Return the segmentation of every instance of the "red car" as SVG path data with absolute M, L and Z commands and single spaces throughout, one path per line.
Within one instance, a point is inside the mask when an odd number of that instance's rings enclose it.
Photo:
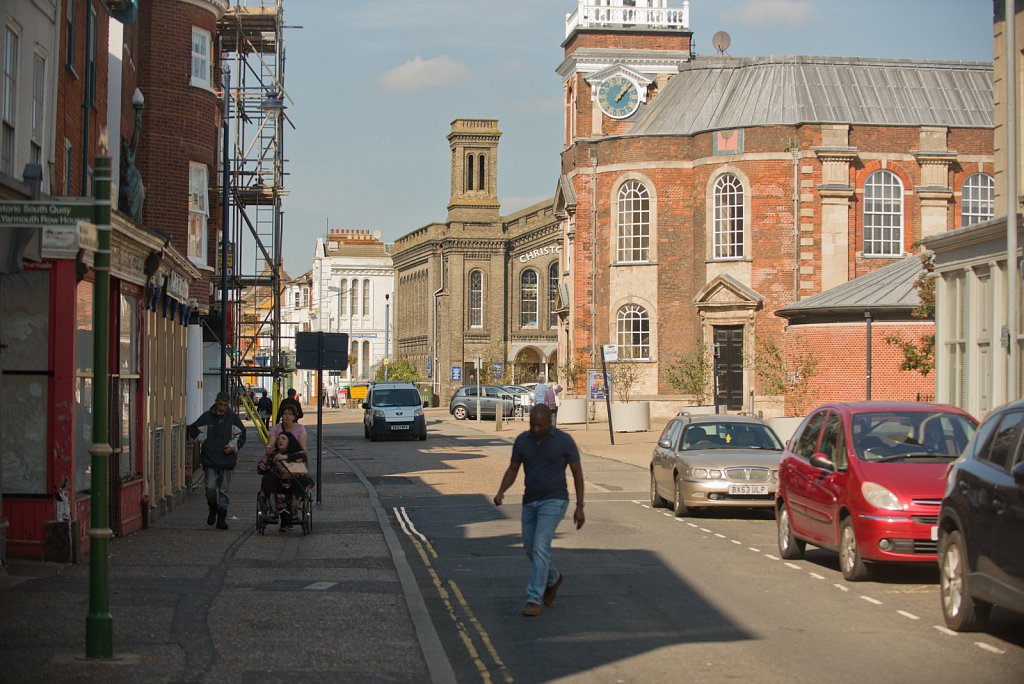
M 828 403 L 813 410 L 797 429 L 782 455 L 776 501 L 778 544 L 783 559 L 802 558 L 806 543 L 839 552 L 842 575 L 849 581 L 869 579 L 875 562 L 936 563 L 939 507 L 943 499 L 947 470 L 974 434 L 978 422 L 967 412 L 953 406 L 907 402 Z

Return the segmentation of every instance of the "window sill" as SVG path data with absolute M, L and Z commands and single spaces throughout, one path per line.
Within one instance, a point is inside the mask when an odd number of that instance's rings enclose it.
M 647 260 L 645 261 L 627 262 L 617 261 L 612 263 L 610 267 L 617 267 L 619 268 L 626 267 L 658 266 L 658 262 L 655 260 Z
M 209 82 L 205 82 L 190 80 L 190 86 L 208 92 L 213 95 L 218 95 Z
M 706 259 L 705 263 L 750 263 L 753 261 L 752 257 L 744 256 L 742 257 L 718 257 L 720 258 L 710 257 Z
M 899 260 L 908 256 L 908 253 L 903 253 L 890 255 L 884 254 L 865 254 L 862 252 L 856 252 L 854 257 L 870 260 Z

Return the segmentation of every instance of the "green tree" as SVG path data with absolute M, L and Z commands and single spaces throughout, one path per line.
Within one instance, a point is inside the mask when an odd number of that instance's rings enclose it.
M 711 368 L 708 352 L 703 343 L 698 340 L 692 345 L 692 351 L 676 359 L 668 368 L 666 372 L 669 384 L 680 393 L 690 396 L 694 405 L 703 405 L 708 403 L 711 391 Z
M 399 382 L 419 382 L 421 378 L 416 366 L 406 359 L 402 358 L 396 358 L 388 365 L 388 380 Z M 375 375 L 375 380 L 381 383 L 384 379 L 384 364 L 380 364 Z
M 901 370 L 916 371 L 925 377 L 934 369 L 935 357 L 935 333 L 921 336 L 918 340 L 908 340 L 899 334 L 888 335 L 885 339 L 887 344 L 898 347 L 904 356 L 900 366 Z M 920 302 L 911 313 L 912 317 L 930 320 L 935 320 L 935 294 L 936 276 L 934 272 L 934 255 L 930 252 L 923 252 L 920 256 L 923 269 L 914 282 Z
M 758 378 L 761 391 L 768 395 L 788 397 L 795 413 L 800 414 L 807 400 L 810 382 L 817 372 L 818 360 L 811 352 L 792 356 L 788 364 L 783 351 L 772 339 L 763 338 L 758 340 L 754 365 L 754 371 Z

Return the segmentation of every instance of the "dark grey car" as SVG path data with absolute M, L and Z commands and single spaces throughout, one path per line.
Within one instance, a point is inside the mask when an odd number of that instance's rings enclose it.
M 993 604 L 1024 613 L 1024 401 L 1018 400 L 993 411 L 981 425 L 949 472 L 938 520 L 938 556 L 941 604 L 946 625 L 957 631 L 973 631 L 984 627 Z
M 501 386 L 491 385 L 479 385 L 480 395 L 477 395 L 477 385 L 466 385 L 458 389 L 450 401 L 450 413 L 458 420 L 477 417 L 478 405 L 480 417 L 494 419 L 500 410 L 503 417 L 512 417 L 516 403 L 513 395 Z

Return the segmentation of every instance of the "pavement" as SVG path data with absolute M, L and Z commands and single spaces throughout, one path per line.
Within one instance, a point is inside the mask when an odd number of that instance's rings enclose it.
M 260 482 L 254 466 L 262 450 L 253 428 L 231 483 L 230 530 L 218 531 L 205 526 L 206 506 L 201 488 L 192 492 L 184 503 L 143 531 L 111 541 L 109 548 L 108 593 L 113 636 L 113 658 L 85 658 L 86 618 L 90 611 L 90 567 L 9 559 L 6 575 L 0 574 L 0 681 L 5 682 L 253 682 L 301 681 L 306 682 L 453 682 L 455 678 L 390 519 L 372 483 L 354 461 L 358 458 L 331 435 L 332 426 L 360 421 L 361 411 L 342 409 L 324 411 L 324 469 L 312 535 L 304 538 L 298 528 L 283 534 L 271 526 L 263 537 L 254 531 L 255 495 Z M 644 433 L 616 433 L 612 446 L 606 423 L 561 426 L 576 440 L 585 457 L 607 459 L 645 469 L 665 421 L 660 420 Z M 523 420 L 503 421 L 458 421 L 460 428 L 510 442 L 528 426 Z M 308 639 L 311 624 L 318 632 L 339 635 L 344 648 Z M 428 409 L 428 423 L 455 422 L 444 409 Z

